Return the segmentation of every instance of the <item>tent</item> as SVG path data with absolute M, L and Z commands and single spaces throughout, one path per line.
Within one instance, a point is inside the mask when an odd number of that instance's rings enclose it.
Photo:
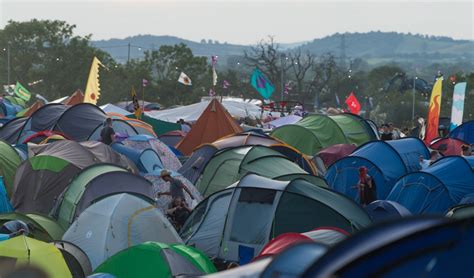
M 265 126 L 266 126 L 271 129 L 280 127 L 281 126 L 290 124 L 294 124 L 302 119 L 302 117 L 295 115 L 287 115 L 289 116 L 281 117 L 279 118 L 266 123 Z
M 474 208 L 473 204 L 461 204 L 450 208 L 446 215 L 448 217 L 454 218 L 457 219 L 462 219 L 467 218 L 465 219 L 471 218 L 471 220 L 474 216 Z
M 185 137 L 185 135 L 187 134 L 180 130 L 173 130 L 175 131 L 170 131 L 159 136 L 159 140 L 166 144 L 166 145 L 174 147 Z
M 130 118 L 124 115 L 117 113 L 110 112 L 112 113 L 107 113 L 107 116 L 112 118 L 112 120 L 119 119 L 117 120 L 122 120 L 126 122 L 133 127 L 133 128 L 137 133 L 138 134 L 143 134 L 148 135 L 153 137 L 157 137 L 156 133 L 154 132 L 153 127 L 149 124 L 145 122 L 135 118 Z
M 271 135 L 294 147 L 304 153 L 311 156 L 314 155 L 322 149 L 337 144 L 352 144 L 361 145 L 366 142 L 378 139 L 378 135 L 374 131 L 371 125 L 365 120 L 358 116 L 351 114 L 328 115 L 317 114 L 310 115 L 295 124 L 285 125 L 278 128 L 272 131 Z
M 22 143 L 23 144 L 31 143 L 38 144 L 47 143 L 51 140 L 53 143 L 53 140 L 59 140 L 70 139 L 67 136 L 58 132 L 47 130 L 43 131 L 37 132 L 26 138 Z
M 16 116 L 19 117 L 29 117 L 36 111 L 43 106 L 43 102 L 42 102 L 38 100 L 35 102 L 29 107 L 18 113 L 17 114 Z
M 184 154 L 189 156 L 195 148 L 204 143 L 211 143 L 218 139 L 231 134 L 242 132 L 241 128 L 217 99 L 213 99 L 202 113 L 198 120 L 193 126 L 191 130 L 178 144 L 176 148 Z
M 4 140 L 10 144 L 14 144 L 18 143 L 18 139 L 24 125 L 28 120 L 30 118 L 19 117 L 21 118 L 16 118 L 12 119 L 6 123 L 1 127 L 0 128 L 0 139 Z
M 385 141 L 372 141 L 361 146 L 351 154 L 333 163 L 327 170 L 326 179 L 331 188 L 348 196 L 355 200 L 359 200 L 357 185 L 359 178 L 359 167 L 364 166 L 368 168 L 368 174 L 374 179 L 377 190 L 377 195 L 378 199 L 385 199 L 394 185 L 400 177 L 408 173 L 416 171 L 420 169 L 419 159 L 420 155 L 429 160 L 429 152 L 423 142 L 417 138 L 410 137 L 397 140 Z
M 335 144 L 337 145 L 330 146 L 319 151 L 313 158 L 313 162 L 319 157 L 323 162 L 325 167 L 327 168 L 328 167 L 338 160 L 351 154 L 351 153 L 358 147 L 352 144 Z
M 139 151 L 147 149 L 153 149 L 159 156 L 164 168 L 169 170 L 176 171 L 182 166 L 179 160 L 169 147 L 157 139 L 150 136 L 144 135 L 137 135 L 135 136 L 131 136 L 122 141 L 122 144 L 128 147 L 133 148 Z
M 93 204 L 84 210 L 69 228 L 63 236 L 63 240 L 71 242 L 78 246 L 88 255 L 93 269 L 118 252 L 132 246 L 148 241 L 156 241 L 166 243 L 181 243 L 181 240 L 174 228 L 164 215 L 149 202 L 142 198 L 124 193 L 107 197 Z
M 319 187 L 299 179 L 288 182 L 272 180 L 252 174 L 249 174 L 229 188 L 210 195 L 195 208 L 180 231 L 182 237 L 188 245 L 192 244 L 209 256 L 230 261 L 248 262 L 257 255 L 270 239 L 287 232 L 304 232 L 315 228 L 332 226 L 351 232 L 363 229 L 371 223 L 370 219 L 364 210 L 351 200 L 337 193 L 325 188 Z
M 81 168 L 61 158 L 47 155 L 39 155 L 22 162 L 17 170 L 14 183 L 14 187 L 11 200 L 12 204 L 16 211 L 24 213 L 29 213 L 33 212 L 38 213 L 48 214 L 53 207 L 55 201 L 66 187 L 71 179 L 80 172 Z
M 148 200 L 151 202 L 154 197 L 152 185 L 149 181 L 139 176 L 131 174 L 124 169 L 110 164 L 97 164 L 83 170 L 75 177 L 58 200 L 52 214 L 57 216 L 58 222 L 63 228 L 67 229 L 76 218 L 88 207 L 102 198 L 116 194 L 127 193 L 135 195 Z
M 139 277 L 147 278 L 162 277 L 169 277 L 203 275 L 216 272 L 214 265 L 203 253 L 196 249 L 182 244 L 167 244 L 155 242 L 146 242 L 126 249 L 116 254 L 103 263 L 96 269 L 95 273 L 109 273 L 118 278 Z
M 21 235 L 5 241 L 0 241 L 0 256 L 2 259 L 2 268 L 9 268 L 7 267 L 15 268 L 27 265 L 31 265 L 40 269 L 46 273 L 47 277 L 56 278 L 61 278 L 72 277 L 71 273 L 60 251 L 53 245 Z
M 181 119 L 188 122 L 193 122 L 197 121 L 200 116 L 204 113 L 210 102 L 217 101 L 214 97 L 212 100 L 208 100 L 200 102 L 185 106 L 170 109 L 155 111 L 145 112 L 145 115 L 158 119 L 163 120 L 170 122 L 176 122 Z M 261 117 L 262 111 L 260 107 L 254 104 L 239 101 L 223 99 L 221 104 L 228 112 L 232 117 L 239 118 L 250 118 L 257 119 Z
M 306 242 L 314 242 L 328 246 L 332 246 L 348 237 L 350 234 L 343 230 L 338 228 L 332 227 L 321 227 L 305 233 L 285 233 L 278 236 L 273 239 L 264 247 L 260 253 L 255 259 L 259 259 L 263 257 L 270 256 L 274 256 L 280 253 L 291 246 L 299 243 Z
M 37 214 L 23 214 L 16 212 L 12 212 L 14 213 L 2 214 L 0 216 L 0 226 L 9 221 L 14 220 L 20 220 L 34 227 L 29 236 L 42 241 L 49 242 L 60 239 L 64 233 L 64 231 L 55 220 L 45 215 Z
M 235 182 L 248 173 L 253 173 L 270 178 L 275 178 L 283 175 L 300 173 L 305 174 L 308 173 L 284 155 L 279 152 L 264 146 L 244 146 L 224 150 L 215 154 L 205 167 L 201 177 L 196 184 L 196 188 L 200 191 L 202 195 L 206 196 L 223 189 Z
M 70 138 L 76 141 L 86 141 L 88 138 L 96 128 L 104 123 L 106 116 L 104 112 L 98 107 L 92 104 L 88 103 L 80 103 L 69 108 L 55 121 L 54 130 L 59 131 L 65 134 Z
M 108 103 L 99 107 L 104 111 L 104 112 L 108 114 L 110 113 L 119 114 L 123 116 L 126 116 L 130 114 L 130 112 L 120 107 L 110 103 Z
M 205 144 L 195 149 L 192 155 L 188 158 L 183 166 L 179 170 L 180 173 L 192 182 L 195 183 L 203 172 L 205 167 L 214 154 L 218 151 L 223 149 L 243 146 L 258 145 L 269 146 L 277 144 L 281 144 L 281 142 L 267 135 L 254 132 L 242 132 L 219 139 L 210 144 Z
M 411 216 L 411 213 L 404 207 L 398 203 L 393 201 L 385 200 L 376 200 L 365 207 L 366 211 L 374 222 L 381 222 L 395 219 L 405 217 Z
M 62 104 L 52 103 L 43 106 L 33 113 L 27 120 L 24 124 L 18 138 L 17 137 L 17 142 L 22 142 L 28 137 L 38 132 L 46 130 L 52 130 L 55 125 L 57 121 L 61 116 L 69 107 Z
M 457 138 L 452 138 L 446 137 L 448 138 L 440 138 L 434 141 L 430 144 L 430 148 L 436 150 L 437 150 L 441 153 L 446 156 L 449 155 L 461 155 L 462 153 L 462 148 L 461 150 L 462 145 L 469 144 Z
M 141 174 L 151 173 L 156 169 L 164 169 L 163 164 L 160 158 L 156 152 L 152 148 L 141 150 L 141 151 L 133 149 L 133 148 L 125 146 L 121 142 L 116 142 L 111 145 L 112 149 L 121 154 L 125 156 L 133 162 L 137 167 Z
M 449 221 L 445 218 L 413 218 L 383 224 L 374 227 L 356 235 L 336 246 L 312 264 L 301 277 L 430 277 L 443 277 L 447 275 L 454 277 L 470 277 L 474 271 L 474 266 L 470 257 L 474 243 L 474 225 L 472 219 Z
M 156 171 L 151 173 L 144 175 L 144 178 L 150 181 L 153 185 L 153 196 L 157 196 L 156 201 L 156 206 L 164 211 L 169 208 L 169 206 L 172 200 L 171 196 L 163 195 L 158 197 L 157 194 L 160 192 L 170 192 L 170 184 L 162 179 L 160 175 L 160 171 Z M 170 171 L 172 177 L 182 182 L 185 187 L 191 191 L 194 200 L 184 191 L 185 200 L 187 204 L 191 209 L 195 207 L 203 198 L 201 194 L 193 184 L 188 180 L 180 174 L 178 172 Z
M 466 142 L 470 144 L 474 144 L 474 119 L 470 121 L 466 122 L 457 127 L 449 133 L 448 137 L 452 138 L 456 138 Z
M 74 93 L 65 100 L 64 99 L 63 104 L 67 105 L 72 106 L 83 103 L 84 101 L 84 95 L 81 90 L 76 90 Z
M 92 273 L 92 268 L 89 260 L 86 254 L 77 246 L 69 242 L 62 241 L 58 240 L 51 243 L 58 249 L 59 249 L 69 269 L 74 277 L 84 277 Z
M 14 181 L 14 177 L 17 169 L 21 162 L 21 159 L 17 151 L 8 143 L 4 141 L 0 140 L 0 177 L 3 177 L 5 188 L 7 190 L 8 196 L 11 196 L 13 189 Z
M 150 125 L 157 136 L 159 136 L 166 133 L 170 131 L 179 130 L 181 130 L 181 125 L 175 122 L 169 122 L 154 118 L 147 116 L 143 113 L 140 119 L 140 120 Z M 126 117 L 130 118 L 135 118 L 135 114 L 131 114 Z
M 10 199 L 6 190 L 3 177 L 0 177 L 0 214 L 8 213 L 13 211 L 14 210 L 10 202 Z
M 126 121 L 125 120 L 113 118 L 112 121 L 112 128 L 114 129 L 116 136 L 124 137 L 135 136 L 133 135 L 138 135 L 139 133 L 136 128 Z M 94 141 L 101 141 L 101 137 L 100 134 L 102 130 L 104 127 L 104 123 L 102 123 L 97 126 L 87 138 L 87 140 Z
M 438 160 L 426 169 L 421 171 L 407 174 L 399 179 L 388 196 L 387 200 L 395 201 L 406 207 L 412 214 L 444 214 L 451 207 L 459 203 L 464 196 L 474 192 L 473 179 L 474 181 L 474 173 L 471 165 L 465 158 L 458 156 L 447 156 Z

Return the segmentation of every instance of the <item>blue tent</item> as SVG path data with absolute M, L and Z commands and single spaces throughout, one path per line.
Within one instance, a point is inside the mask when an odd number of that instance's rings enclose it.
M 395 185 L 387 198 L 389 200 L 395 201 L 406 207 L 412 214 L 444 214 L 451 207 L 459 203 L 466 194 L 474 193 L 474 173 L 469 163 L 465 158 L 458 156 L 447 156 L 440 159 L 426 169 L 421 171 L 408 174 L 400 178 Z
M 150 148 L 139 151 L 132 148 L 126 146 L 118 142 L 114 142 L 111 146 L 115 151 L 125 156 L 131 160 L 137 167 L 142 174 L 147 174 L 157 170 L 158 169 L 164 169 L 163 164 L 158 154 L 154 150 Z
M 0 214 L 3 214 L 13 212 L 14 210 L 11 204 L 6 191 L 5 186 L 3 179 L 4 178 L 0 176 Z
M 329 252 L 314 263 L 302 277 L 422 277 L 471 277 L 474 272 L 474 264 L 472 264 L 472 246 L 474 246 L 474 223 L 471 219 L 452 221 L 441 218 L 412 218 L 376 226 L 352 237 L 333 248 Z
M 474 119 L 470 121 L 466 122 L 456 128 L 449 133 L 449 137 L 454 138 L 460 139 L 470 144 L 474 144 Z
M 365 209 L 374 222 L 380 222 L 410 216 L 411 214 L 406 208 L 396 202 L 392 201 L 384 200 L 376 200 L 368 205 Z
M 429 158 L 429 152 L 423 142 L 417 138 L 411 138 L 389 141 L 372 141 L 365 144 L 356 149 L 352 154 L 337 161 L 330 166 L 327 170 L 326 179 L 331 188 L 348 196 L 355 200 L 359 199 L 357 192 L 357 185 L 359 178 L 359 167 L 364 166 L 368 168 L 368 172 L 375 182 L 377 189 L 377 195 L 378 199 L 385 199 L 391 190 L 398 178 L 410 172 L 416 171 L 420 169 L 419 160 L 420 155 L 427 159 Z

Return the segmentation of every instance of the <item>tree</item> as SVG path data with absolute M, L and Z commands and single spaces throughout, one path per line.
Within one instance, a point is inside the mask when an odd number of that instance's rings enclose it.
M 308 52 L 303 55 L 300 48 L 297 52 L 289 54 L 290 65 L 293 75 L 296 81 L 296 87 L 300 102 L 304 105 L 307 100 L 312 98 L 311 94 L 311 90 L 309 90 L 305 85 L 305 81 L 309 72 L 314 66 L 315 56 Z M 311 86 L 308 87 L 311 88 Z

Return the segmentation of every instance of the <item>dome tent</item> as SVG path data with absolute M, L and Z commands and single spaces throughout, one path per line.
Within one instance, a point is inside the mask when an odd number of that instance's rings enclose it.
M 148 241 L 155 241 L 167 243 L 182 243 L 181 239 L 171 224 L 162 213 L 149 202 L 143 199 L 129 194 L 124 193 L 107 197 L 93 204 L 84 210 L 68 229 L 62 239 L 78 246 L 88 255 L 93 269 L 116 253 L 129 247 L 135 245 Z
M 193 244 L 209 256 L 232 261 L 239 261 L 239 252 L 245 252 L 247 257 L 246 263 L 255 256 L 271 238 L 287 232 L 304 232 L 315 228 L 329 226 L 337 227 L 349 232 L 356 231 L 368 226 L 371 222 L 364 210 L 351 200 L 333 191 L 313 185 L 303 180 L 297 179 L 289 182 L 277 181 L 258 176 L 253 174 L 249 174 L 233 185 L 226 189 L 215 193 L 204 200 L 194 209 L 181 230 L 181 235 L 187 244 Z
M 191 275 L 202 275 L 217 272 L 211 261 L 202 253 L 194 248 L 180 244 L 167 244 L 155 242 L 146 242 L 141 244 L 128 248 L 114 255 L 106 261 L 96 268 L 96 273 L 108 273 L 113 275 L 118 278 L 139 277 L 171 277 Z
M 55 220 L 45 215 L 37 214 L 23 214 L 16 212 L 12 212 L 14 213 L 2 214 L 0 216 L 0 226 L 9 221 L 14 220 L 19 220 L 24 222 L 34 227 L 29 236 L 38 240 L 46 242 L 50 242 L 61 239 L 61 238 L 65 231 Z

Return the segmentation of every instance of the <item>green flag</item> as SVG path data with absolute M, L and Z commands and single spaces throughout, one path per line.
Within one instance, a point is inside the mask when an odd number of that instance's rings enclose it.
M 255 69 L 251 77 L 251 85 L 261 94 L 264 99 L 269 99 L 272 94 L 274 90 L 274 87 L 268 79 L 259 69 Z
M 31 97 L 31 93 L 23 86 L 17 81 L 14 92 L 15 92 L 15 95 L 24 100 L 28 102 Z

